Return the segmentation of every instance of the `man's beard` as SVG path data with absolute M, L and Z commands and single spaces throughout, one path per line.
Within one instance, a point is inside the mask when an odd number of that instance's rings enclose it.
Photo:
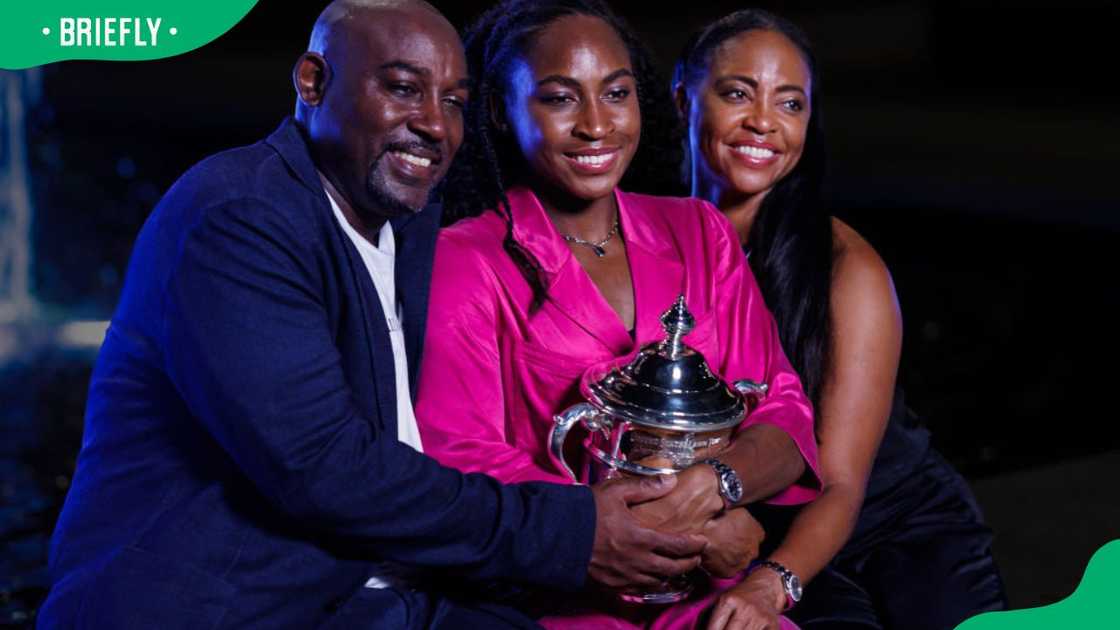
M 415 207 L 396 197 L 389 189 L 389 184 L 379 167 L 387 152 L 377 159 L 370 168 L 366 183 L 367 191 L 374 203 L 382 209 L 385 215 L 392 216 L 406 215 L 418 212 L 423 208 L 423 203 L 419 207 Z
M 390 185 L 380 168 L 383 159 L 392 151 L 406 151 L 414 147 L 422 147 L 428 151 L 436 153 L 442 160 L 442 151 L 438 145 L 422 142 L 395 142 L 387 145 L 381 154 L 370 167 L 366 182 L 367 191 L 374 202 L 378 204 L 387 215 L 394 216 L 417 213 L 424 208 L 431 192 L 431 187 L 427 191 L 415 207 L 390 193 Z

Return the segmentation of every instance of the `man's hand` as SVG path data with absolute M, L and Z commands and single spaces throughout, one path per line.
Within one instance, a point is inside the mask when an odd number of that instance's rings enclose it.
M 758 554 L 759 545 L 765 539 L 765 533 L 762 527 L 749 513 L 746 508 L 735 508 L 707 522 L 702 531 L 709 543 L 702 556 L 702 566 L 711 575 L 722 578 L 730 578 L 745 568 Z
M 590 578 L 608 587 L 617 588 L 659 585 L 667 577 L 687 573 L 699 565 L 700 555 L 707 543 L 706 539 L 699 535 L 663 533 L 643 526 L 631 511 L 630 505 L 658 499 L 671 491 L 678 485 L 675 476 L 660 476 L 639 479 L 627 478 L 606 481 L 591 487 L 596 506 L 596 532 L 588 574 Z
M 676 487 L 664 497 L 635 507 L 634 512 L 644 525 L 663 531 L 695 533 L 701 533 L 707 522 L 719 514 L 724 508 L 723 500 L 718 490 L 718 477 L 714 469 L 708 464 L 701 463 L 692 466 L 676 475 L 677 479 Z
M 780 630 L 780 609 L 785 606 L 786 597 L 778 574 L 768 569 L 759 569 L 752 572 L 743 582 L 721 595 L 711 615 L 707 630 Z

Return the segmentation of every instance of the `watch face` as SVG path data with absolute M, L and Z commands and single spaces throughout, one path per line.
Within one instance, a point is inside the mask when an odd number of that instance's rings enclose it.
M 795 575 L 790 574 L 786 582 L 787 590 L 789 595 L 794 602 L 800 601 L 803 593 L 802 586 L 798 577 Z
M 724 477 L 725 490 L 728 498 L 732 503 L 737 503 L 741 500 L 743 492 L 742 484 L 736 475 L 732 471 L 732 473 Z

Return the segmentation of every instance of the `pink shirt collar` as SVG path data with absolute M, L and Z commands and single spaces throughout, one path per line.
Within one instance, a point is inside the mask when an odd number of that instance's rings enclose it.
M 506 192 L 514 215 L 514 238 L 533 255 L 542 267 L 548 289 L 549 300 L 616 353 L 628 351 L 634 347 L 634 341 L 594 286 L 551 221 L 536 195 L 526 187 L 515 187 Z M 639 344 L 663 336 L 658 317 L 684 289 L 684 263 L 665 239 L 665 227 L 655 225 L 654 221 L 664 221 L 651 206 L 659 200 L 655 197 L 625 193 L 616 188 L 614 192 L 620 213 L 621 237 L 626 245 L 635 297 L 637 340 Z

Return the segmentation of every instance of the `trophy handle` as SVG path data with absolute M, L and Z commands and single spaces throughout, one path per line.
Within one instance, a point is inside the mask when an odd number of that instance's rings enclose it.
M 575 424 L 584 420 L 593 418 L 597 412 L 595 408 L 587 403 L 580 403 L 570 407 L 554 417 L 554 424 L 551 429 L 549 439 L 551 459 L 556 465 L 564 470 L 576 483 L 580 483 L 578 478 L 564 458 L 564 444 L 569 431 Z
M 765 383 L 761 383 L 746 379 L 742 379 L 734 382 L 734 386 L 736 390 L 743 394 L 751 406 L 757 405 L 763 397 L 767 394 L 769 386 Z

